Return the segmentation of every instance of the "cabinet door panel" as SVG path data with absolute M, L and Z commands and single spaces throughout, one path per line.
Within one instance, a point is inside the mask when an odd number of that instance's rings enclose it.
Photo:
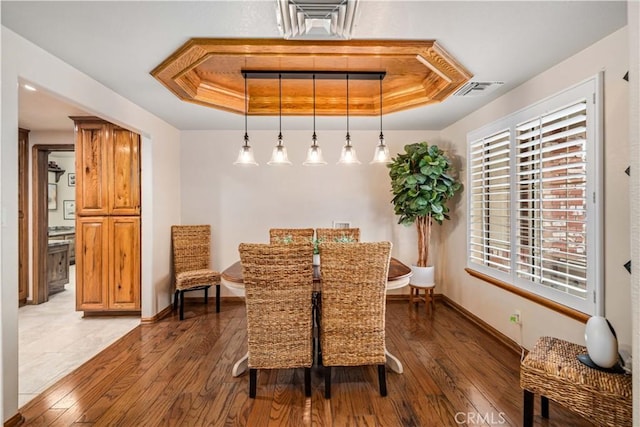
M 108 264 L 109 242 L 108 217 L 77 217 L 76 222 L 76 235 L 77 239 L 76 252 L 76 310 L 80 311 L 87 310 L 107 310 L 108 304 L 109 268 Z
M 108 213 L 108 167 L 107 150 L 108 128 L 106 124 L 91 122 L 85 123 L 76 123 L 76 204 L 77 216 L 104 215 Z
M 111 249 L 109 253 L 111 281 L 109 289 L 109 308 L 113 310 L 140 310 L 140 221 L 139 217 L 125 217 L 110 217 L 109 228 Z
M 111 214 L 116 215 L 139 215 L 140 211 L 140 178 L 139 135 L 125 129 L 114 127 L 112 135 L 112 145 L 108 154 L 111 156 L 111 179 L 109 183 L 110 187 L 109 191 Z

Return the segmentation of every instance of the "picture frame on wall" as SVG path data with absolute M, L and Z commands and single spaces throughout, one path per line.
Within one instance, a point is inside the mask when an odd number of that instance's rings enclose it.
M 68 173 L 68 186 L 71 187 L 75 187 L 76 183 L 76 174 L 74 173 Z
M 56 210 L 57 208 L 57 184 L 53 183 L 49 183 L 48 186 L 47 198 L 48 206 L 48 210 Z
M 64 200 L 63 203 L 63 219 L 68 220 L 74 220 L 75 218 L 75 200 Z
M 333 228 L 351 228 L 351 222 L 349 221 L 333 221 Z

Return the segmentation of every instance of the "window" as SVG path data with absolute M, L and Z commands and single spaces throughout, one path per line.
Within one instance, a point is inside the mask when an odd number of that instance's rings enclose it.
M 473 132 L 468 135 L 468 218 L 468 266 L 492 277 L 587 314 L 595 314 L 601 303 L 601 255 L 599 185 L 600 134 L 599 90 L 601 78 L 597 76 L 579 85 Z

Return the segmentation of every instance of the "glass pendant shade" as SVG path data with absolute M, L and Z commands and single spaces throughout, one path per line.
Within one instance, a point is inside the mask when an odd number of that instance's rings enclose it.
M 308 166 L 317 166 L 326 165 L 327 163 L 323 158 L 322 152 L 318 144 L 316 132 L 315 120 L 316 116 L 316 101 L 315 80 L 316 78 L 314 73 L 313 78 L 313 127 L 312 144 L 308 150 L 306 159 L 303 163 L 303 165 Z
M 360 162 L 357 158 L 356 152 L 351 143 L 351 139 L 349 131 L 349 73 L 346 76 L 346 109 L 347 129 L 346 140 L 345 144 L 342 149 L 338 164 L 360 164 Z
M 314 133 L 312 140 L 312 144 L 308 150 L 306 159 L 303 163 L 303 165 L 308 166 L 315 166 L 326 165 L 328 162 L 324 161 L 321 149 L 317 144 L 317 139 Z
M 255 160 L 254 155 L 252 148 L 248 144 L 248 138 L 245 138 L 245 144 L 241 148 L 237 159 L 234 163 L 234 165 L 249 166 L 258 166 L 258 164 Z
M 289 161 L 286 147 L 283 144 L 281 133 L 278 138 L 278 144 L 274 147 L 271 158 L 267 164 L 270 165 L 289 165 L 293 164 Z
M 249 143 L 249 139 L 247 127 L 248 104 L 247 89 L 247 81 L 246 74 L 243 74 L 244 80 L 245 107 L 244 122 L 245 131 L 244 138 L 244 143 L 240 150 L 240 151 L 234 165 L 247 166 L 258 166 L 258 164 L 255 160 L 253 151 Z
M 380 74 L 379 81 L 379 97 L 380 119 L 380 128 L 379 143 L 375 149 L 373 158 L 370 164 L 386 164 L 391 162 L 389 151 L 385 143 L 382 127 L 382 104 L 383 100 L 382 95 L 382 80 L 383 76 Z
M 279 74 L 279 132 L 277 144 L 274 148 L 272 154 L 271 159 L 266 163 L 269 165 L 290 165 L 293 164 L 289 161 L 286 148 L 283 143 L 282 128 L 282 78 Z
M 391 162 L 390 156 L 388 148 L 385 144 L 384 137 L 382 133 L 380 135 L 379 143 L 376 147 L 374 152 L 374 156 L 370 164 L 385 164 Z
M 355 149 L 351 144 L 350 136 L 347 134 L 346 142 L 342 149 L 340 158 L 337 164 L 359 164 L 362 163 L 358 160 Z

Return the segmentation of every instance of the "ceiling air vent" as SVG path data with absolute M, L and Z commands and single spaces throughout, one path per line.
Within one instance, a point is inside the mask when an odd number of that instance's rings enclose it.
M 504 82 L 468 82 L 462 87 L 454 93 L 454 96 L 465 97 L 481 96 L 489 93 L 504 84 Z
M 278 27 L 282 36 L 286 39 L 350 39 L 355 28 L 359 10 L 358 4 L 360 0 L 276 0 L 277 6 L 276 10 Z

